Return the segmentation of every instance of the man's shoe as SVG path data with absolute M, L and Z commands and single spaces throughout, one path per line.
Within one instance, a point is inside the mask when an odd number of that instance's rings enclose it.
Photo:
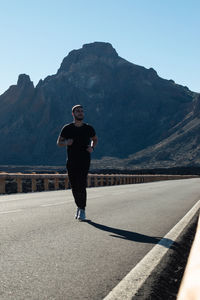
M 79 210 L 80 210 L 78 207 L 75 215 L 75 219 L 78 219 L 79 214 Z
M 82 221 L 85 220 L 86 216 L 85 214 L 85 210 L 83 209 L 79 209 L 78 218 L 78 220 Z

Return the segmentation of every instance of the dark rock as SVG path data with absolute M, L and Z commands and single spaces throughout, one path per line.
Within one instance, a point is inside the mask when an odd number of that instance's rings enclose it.
M 196 99 L 195 97 L 194 106 L 194 111 L 193 109 L 194 115 L 195 117 L 200 118 L 200 95 L 197 95 Z
M 98 60 L 103 60 L 104 62 L 107 58 L 107 60 L 111 58 L 112 60 L 119 57 L 118 56 L 118 55 L 114 48 L 113 48 L 111 44 L 107 43 L 97 42 L 95 42 L 91 44 L 87 44 L 83 45 L 82 49 L 76 50 L 71 51 L 68 55 L 69 56 L 65 57 L 58 72 L 59 73 L 64 71 L 65 72 L 70 71 L 70 67 L 71 68 L 75 67 L 73 66 L 79 64 L 83 65 L 83 63 L 92 63 Z
M 31 88 L 29 87 L 33 88 L 34 86 L 33 87 L 33 82 L 31 81 L 29 76 L 25 74 L 20 74 L 18 78 L 17 85 L 18 87 L 23 88 Z

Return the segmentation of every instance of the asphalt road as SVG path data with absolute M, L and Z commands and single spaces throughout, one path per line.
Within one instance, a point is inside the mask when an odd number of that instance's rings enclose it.
M 200 179 L 188 179 L 184 180 L 168 181 L 140 184 L 95 188 L 88 189 L 87 222 L 80 222 L 74 219 L 75 207 L 70 190 L 64 191 L 46 192 L 0 196 L 0 300 L 46 299 L 79 300 L 88 299 L 92 300 L 103 299 L 109 292 L 179 220 L 183 217 L 200 198 Z

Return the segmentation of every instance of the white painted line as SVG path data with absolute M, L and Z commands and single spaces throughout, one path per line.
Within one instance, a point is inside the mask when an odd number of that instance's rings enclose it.
M 153 247 L 139 263 L 126 275 L 122 280 L 103 300 L 131 300 L 135 296 L 138 291 L 155 268 L 158 265 L 173 243 L 176 240 L 186 227 L 200 208 L 200 199 L 183 218 L 167 233 L 163 239 L 161 239 L 159 243 Z
M 130 191 L 119 191 L 117 192 L 113 192 L 112 195 L 118 195 L 125 194 Z
M 97 196 L 99 195 L 95 196 L 90 195 L 89 194 L 88 199 L 92 199 L 90 200 L 98 198 L 102 198 L 107 197 L 105 195 L 101 195 Z
M 68 193 L 72 191 L 70 190 L 57 190 L 55 191 L 53 190 L 51 191 L 34 192 L 26 193 L 8 194 L 4 195 L 0 195 L 0 204 L 4 202 L 9 202 L 23 200 L 34 200 L 43 199 L 45 195 L 51 198 L 55 198 L 54 192 L 55 193 L 57 193 L 61 195 L 62 197 L 67 196 L 68 198 Z
M 63 205 L 64 204 L 70 203 L 65 201 L 65 202 L 53 203 L 53 204 L 50 204 L 50 203 L 49 204 L 43 204 L 43 205 L 40 205 L 41 207 L 58 206 L 58 205 Z M 71 202 L 71 201 L 70 201 Z
M 6 214 L 13 213 L 17 213 L 23 211 L 22 209 L 19 209 L 17 210 L 3 211 L 0 212 L 0 214 Z

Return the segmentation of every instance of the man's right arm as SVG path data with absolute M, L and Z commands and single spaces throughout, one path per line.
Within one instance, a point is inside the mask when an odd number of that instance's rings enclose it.
M 66 146 L 67 146 L 67 141 L 64 137 L 60 136 L 59 136 L 57 141 L 57 145 L 61 147 Z
M 57 143 L 57 145 L 61 147 L 66 146 L 71 146 L 73 142 L 73 139 L 66 139 L 60 135 L 58 138 Z

